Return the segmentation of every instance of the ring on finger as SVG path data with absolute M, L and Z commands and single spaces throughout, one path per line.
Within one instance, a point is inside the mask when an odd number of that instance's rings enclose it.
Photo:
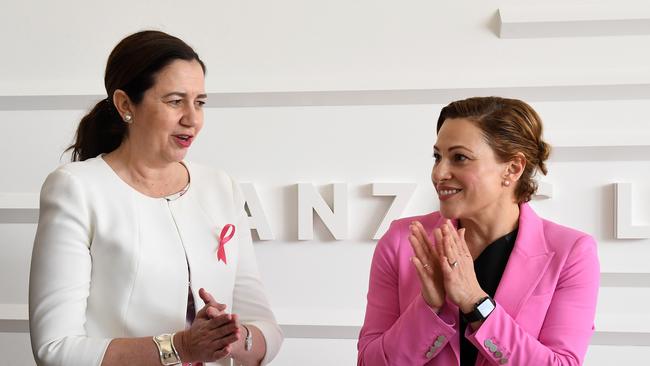
M 448 264 L 453 268 L 457 267 L 458 265 L 458 261 L 456 260 L 450 263 L 448 260 Z
M 424 265 L 423 263 L 423 267 L 424 269 L 428 269 L 430 268 L 430 264 L 426 263 Z

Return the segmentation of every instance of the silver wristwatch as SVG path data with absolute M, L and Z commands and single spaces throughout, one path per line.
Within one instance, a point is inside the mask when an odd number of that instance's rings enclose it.
M 252 333 L 248 327 L 246 325 L 242 324 L 242 327 L 246 329 L 246 336 L 244 342 L 244 347 L 245 351 L 249 351 L 252 349 L 253 345 L 253 340 Z

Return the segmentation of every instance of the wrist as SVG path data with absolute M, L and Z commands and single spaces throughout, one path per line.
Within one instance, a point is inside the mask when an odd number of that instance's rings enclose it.
M 184 362 L 189 362 L 193 361 L 186 347 L 187 343 L 186 341 L 187 331 L 186 330 L 177 332 L 173 336 L 173 342 L 180 359 Z
M 245 332 L 242 334 L 243 333 L 239 333 L 243 335 L 244 345 L 244 351 L 248 352 L 252 350 L 253 344 L 253 335 L 252 331 L 250 327 L 245 325 L 246 324 L 241 324 L 242 328 L 243 327 Z
M 487 296 L 488 296 L 488 294 L 481 290 L 474 293 L 474 294 L 467 297 L 466 301 L 459 305 L 460 310 L 465 314 L 472 312 L 474 308 L 479 301 Z
M 230 357 L 237 361 L 242 359 L 246 352 L 244 348 L 245 348 L 245 337 L 246 331 L 240 323 L 237 327 L 237 340 L 230 345 L 231 349 L 230 353 Z
M 424 292 L 421 292 L 421 296 L 427 306 L 431 309 L 437 313 L 444 304 L 444 300 L 439 302 L 439 303 L 425 296 Z

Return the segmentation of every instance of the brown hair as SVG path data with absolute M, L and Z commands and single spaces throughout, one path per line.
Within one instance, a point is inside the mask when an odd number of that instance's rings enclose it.
M 76 133 L 75 142 L 65 151 L 72 150 L 72 161 L 82 161 L 114 150 L 121 144 L 127 133 L 127 128 L 113 104 L 113 93 L 119 89 L 125 92 L 133 103 L 137 105 L 142 101 L 145 92 L 154 85 L 157 73 L 175 60 L 198 61 L 205 73 L 206 69 L 204 64 L 194 50 L 180 39 L 163 32 L 147 30 L 132 34 L 119 42 L 112 51 L 107 62 L 104 79 L 105 87 L 108 97 L 98 102 L 80 122 Z
M 522 153 L 526 161 L 526 166 L 516 186 L 515 195 L 519 203 L 528 202 L 537 190 L 538 186 L 534 178 L 537 169 L 546 175 L 547 169 L 544 162 L 548 159 L 551 148 L 542 138 L 543 128 L 541 119 L 531 106 L 520 100 L 497 97 L 475 97 L 453 102 L 443 108 L 438 119 L 436 132 L 438 132 L 446 119 L 464 118 L 474 122 L 481 130 L 487 142 L 501 161 L 507 161 L 515 157 L 517 153 Z

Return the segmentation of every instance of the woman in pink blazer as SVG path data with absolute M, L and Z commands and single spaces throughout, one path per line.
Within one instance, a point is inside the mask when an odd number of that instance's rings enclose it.
M 538 170 L 546 175 L 545 163 L 551 149 L 542 139 L 541 119 L 530 106 L 519 100 L 489 97 L 456 101 L 443 108 L 438 120 L 432 179 L 440 200 L 440 211 L 426 215 L 396 220 L 378 243 L 372 261 L 366 314 L 358 344 L 358 365 L 578 365 L 582 363 L 592 334 L 599 283 L 599 267 L 596 244 L 592 236 L 540 218 L 527 203 L 538 187 L 533 177 Z

